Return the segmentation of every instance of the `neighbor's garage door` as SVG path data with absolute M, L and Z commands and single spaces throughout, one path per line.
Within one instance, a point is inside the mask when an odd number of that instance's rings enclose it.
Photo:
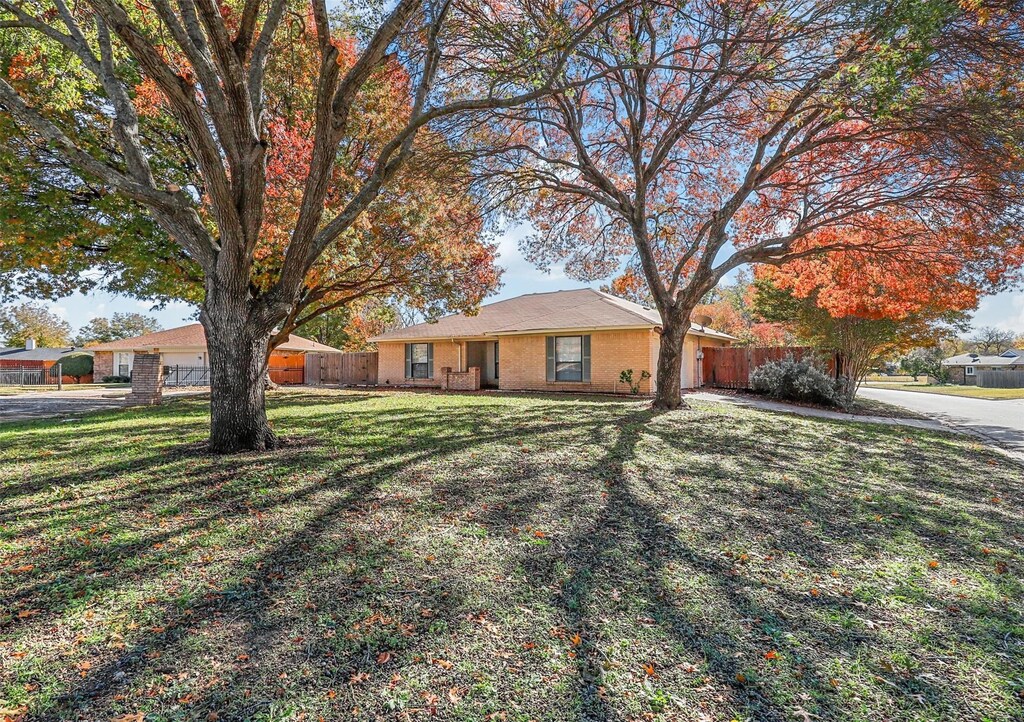
M 204 386 L 209 385 L 209 372 L 206 352 L 163 352 L 161 356 L 163 365 L 166 371 L 164 382 L 166 386 Z

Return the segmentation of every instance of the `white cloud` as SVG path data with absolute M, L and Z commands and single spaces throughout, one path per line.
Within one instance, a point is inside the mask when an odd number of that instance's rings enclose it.
M 991 326 L 1024 334 L 1024 291 L 1011 291 L 988 297 L 982 300 L 972 320 L 972 327 Z

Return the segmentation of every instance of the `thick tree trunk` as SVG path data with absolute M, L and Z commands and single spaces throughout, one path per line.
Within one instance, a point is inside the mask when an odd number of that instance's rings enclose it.
M 656 396 L 653 404 L 655 408 L 669 410 L 685 408 L 681 394 L 681 374 L 683 358 L 683 349 L 685 336 L 690 326 L 689 313 L 686 313 L 685 320 L 679 321 L 669 318 L 665 320 L 661 336 L 656 381 Z
M 212 453 L 230 453 L 252 450 L 260 451 L 277 447 L 277 439 L 267 420 L 265 404 L 265 394 L 268 369 L 268 346 L 272 332 L 241 313 L 225 313 L 222 308 L 217 312 L 204 307 L 201 317 L 207 337 L 211 378 L 211 424 L 209 446 Z

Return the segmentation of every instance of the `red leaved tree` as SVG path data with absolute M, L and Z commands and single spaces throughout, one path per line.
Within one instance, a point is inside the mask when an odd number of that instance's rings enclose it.
M 850 231 L 863 230 L 872 241 L 857 250 L 885 255 L 899 251 L 955 253 L 968 247 L 981 277 L 995 277 L 1013 239 L 1002 232 L 1020 211 L 1020 142 L 1024 135 L 1020 102 L 1021 3 L 982 3 L 984 10 L 916 1 L 849 3 L 827 0 L 810 2 L 693 0 L 689 2 L 643 2 L 606 24 L 567 64 L 562 91 L 503 113 L 525 138 L 489 169 L 514 194 L 529 194 L 535 231 L 523 248 L 541 267 L 562 262 L 574 276 L 593 280 L 624 271 L 626 288 L 644 283 L 662 319 L 655 406 L 679 407 L 682 346 L 694 308 L 725 274 L 746 264 L 775 264 L 845 248 Z M 947 232 L 966 218 L 973 232 L 959 236 Z
M 549 93 L 580 41 L 617 11 L 617 2 L 582 8 L 579 4 L 497 0 L 399 0 L 378 13 L 371 2 L 343 27 L 332 21 L 325 0 L 295 3 L 284 0 L 156 0 L 151 4 L 112 0 L 88 0 L 72 5 L 63 0 L 0 0 L 0 65 L 9 71 L 0 81 L 0 108 L 30 143 L 42 145 L 100 196 L 114 194 L 145 210 L 176 247 L 174 260 L 202 285 L 200 319 L 206 331 L 211 363 L 211 449 L 217 452 L 273 447 L 277 439 L 266 419 L 263 381 L 273 340 L 316 310 L 345 301 L 355 277 L 364 284 L 414 262 L 429 266 L 429 255 L 409 252 L 432 219 L 424 206 L 421 229 L 412 230 L 389 210 L 417 196 L 421 177 L 449 148 L 494 140 L 489 111 L 534 101 Z M 488 260 L 466 247 L 434 260 L 465 269 Z M 298 85 L 283 80 L 291 48 L 307 56 Z M 385 236 L 392 242 L 363 254 L 360 245 Z M 448 209 L 456 218 L 470 209 L 458 206 Z M 291 41 L 298 32 L 309 41 Z

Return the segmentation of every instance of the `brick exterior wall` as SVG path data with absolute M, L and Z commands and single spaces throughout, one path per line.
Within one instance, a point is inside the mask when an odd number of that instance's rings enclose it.
M 126 398 L 126 404 L 131 405 L 152 405 L 161 403 L 162 399 L 163 379 L 163 370 L 160 353 L 135 353 L 133 362 L 132 389 Z
M 630 393 L 628 386 L 619 382 L 619 372 L 632 368 L 637 381 L 643 369 L 654 375 L 656 370 L 652 365 L 651 346 L 654 331 L 647 329 L 590 332 L 591 340 L 591 379 L 590 383 L 568 382 L 547 382 L 545 334 L 504 336 L 498 337 L 500 358 L 498 387 L 503 390 L 530 390 L 576 392 Z M 405 385 L 441 388 L 443 368 L 460 369 L 460 346 L 463 369 L 467 362 L 466 342 L 434 341 L 434 379 L 405 379 L 405 342 L 382 342 L 378 344 L 378 384 L 383 385 Z M 640 393 L 651 394 L 651 379 L 640 382 Z M 570 331 L 558 335 L 578 335 Z
M 105 377 L 114 375 L 113 365 L 114 363 L 114 352 L 110 351 L 100 351 L 94 353 L 94 369 L 93 374 L 94 378 L 100 381 Z
M 575 392 L 629 393 L 629 386 L 618 381 L 622 370 L 633 369 L 635 380 L 639 381 L 642 370 L 647 370 L 653 376 L 656 370 L 651 366 L 651 339 L 655 332 L 648 329 L 616 331 L 595 331 L 588 334 L 591 338 L 591 379 L 590 383 L 570 382 L 547 382 L 546 377 L 546 334 L 530 335 L 502 336 L 499 340 L 500 365 L 499 372 L 499 388 L 503 390 L 533 390 Z M 651 379 L 640 381 L 640 394 L 651 393 Z M 572 331 L 560 335 L 575 335 Z
M 948 368 L 950 379 L 953 384 L 962 385 L 966 385 L 965 367 L 961 366 L 953 366 Z
M 447 341 L 433 341 L 434 361 L 433 365 L 434 377 L 430 379 L 405 379 L 405 342 L 386 342 L 378 344 L 378 385 L 395 386 L 404 385 L 439 388 L 441 384 L 441 369 L 447 367 L 459 370 L 460 346 L 463 353 L 462 358 L 465 359 L 464 343 Z
M 481 368 L 474 366 L 469 368 L 467 372 L 454 372 L 449 368 L 442 368 L 440 374 L 441 388 L 445 390 L 474 391 L 479 390 L 481 386 Z

